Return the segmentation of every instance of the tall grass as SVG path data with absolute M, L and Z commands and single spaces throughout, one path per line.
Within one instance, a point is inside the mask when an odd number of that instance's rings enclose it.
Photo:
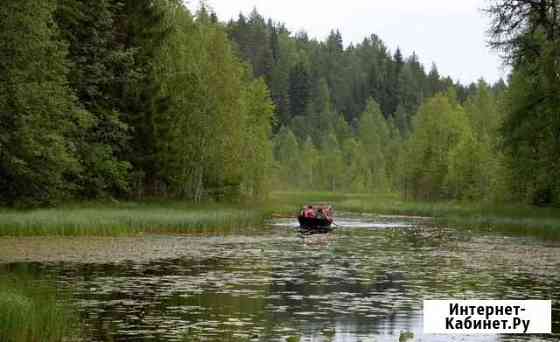
M 246 208 L 239 206 L 205 205 L 194 206 L 190 204 L 178 202 L 159 203 L 139 203 L 130 202 L 122 204 L 92 204 L 70 205 L 63 207 L 25 211 L 7 210 L 0 211 L 0 236 L 44 236 L 48 235 L 71 236 L 81 236 L 85 235 L 100 236 L 131 235 L 145 233 L 176 233 L 195 232 L 199 230 L 212 231 L 210 230 L 223 231 L 253 226 L 264 221 L 265 214 L 262 209 Z
M 43 282 L 33 281 L 29 278 L 14 275 L 8 276 L 0 276 L 0 342 L 48 342 L 71 341 L 79 340 L 80 333 L 78 317 L 70 309 L 59 302 L 56 290 Z

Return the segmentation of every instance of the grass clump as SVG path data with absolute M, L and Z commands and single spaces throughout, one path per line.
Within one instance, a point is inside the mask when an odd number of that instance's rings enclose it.
M 58 302 L 57 291 L 49 285 L 23 277 L 11 275 L 12 276 L 0 276 L 0 342 L 52 342 L 77 340 L 79 335 L 79 322 L 70 308 Z
M 264 212 L 259 209 L 250 209 L 237 206 L 229 206 L 213 204 L 195 206 L 189 203 L 174 202 L 160 203 L 146 203 L 128 202 L 126 203 L 72 205 L 63 207 L 31 210 L 27 211 L 7 210 L 0 212 L 0 236 L 45 236 L 49 235 L 64 236 L 107 236 L 130 235 L 145 233 L 178 233 L 194 232 L 198 230 L 222 232 L 239 228 L 245 228 L 263 222 L 265 218 Z

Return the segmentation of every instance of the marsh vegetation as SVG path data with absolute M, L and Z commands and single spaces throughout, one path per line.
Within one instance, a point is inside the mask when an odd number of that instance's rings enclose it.
M 37 279 L 34 275 L 27 272 L 13 272 L 7 274 L 3 272 L 0 276 L 0 342 L 31 342 L 42 341 L 49 342 L 72 341 L 79 341 L 81 333 L 81 323 L 73 307 L 63 300 L 68 300 L 67 294 L 57 290 L 52 281 L 44 279 Z
M 77 236 L 81 235 L 98 236 L 132 235 L 146 233 L 158 234 L 167 233 L 193 233 L 203 230 L 207 232 L 214 230 L 218 232 L 249 227 L 263 222 L 266 213 L 257 207 L 253 208 L 231 205 L 219 205 L 215 204 L 201 205 L 195 205 L 191 203 L 166 201 L 168 202 L 128 202 L 120 204 L 77 204 L 47 209 L 19 210 L 0 210 L 0 236 Z

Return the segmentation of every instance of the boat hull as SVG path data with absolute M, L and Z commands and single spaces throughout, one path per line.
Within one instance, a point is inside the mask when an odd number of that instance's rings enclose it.
M 298 220 L 301 228 L 310 229 L 314 229 L 321 230 L 330 229 L 331 226 L 333 221 L 330 219 L 312 218 L 300 216 L 298 216 Z

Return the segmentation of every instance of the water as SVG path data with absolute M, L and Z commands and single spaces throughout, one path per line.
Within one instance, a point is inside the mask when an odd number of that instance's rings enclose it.
M 17 239 L 0 239 L 0 262 L 5 273 L 23 268 L 45 277 L 52 276 L 63 286 L 71 290 L 92 341 L 298 341 L 398 341 L 403 332 L 413 332 L 415 341 L 560 341 L 560 243 L 543 241 L 534 238 L 507 237 L 432 226 L 430 219 L 345 214 L 336 221 L 340 227 L 334 233 L 306 236 L 298 234 L 294 220 L 276 220 L 257 231 L 220 236 L 149 236 L 129 238 Z M 422 299 L 553 299 L 553 336 L 463 336 L 459 337 L 428 335 L 422 333 Z

